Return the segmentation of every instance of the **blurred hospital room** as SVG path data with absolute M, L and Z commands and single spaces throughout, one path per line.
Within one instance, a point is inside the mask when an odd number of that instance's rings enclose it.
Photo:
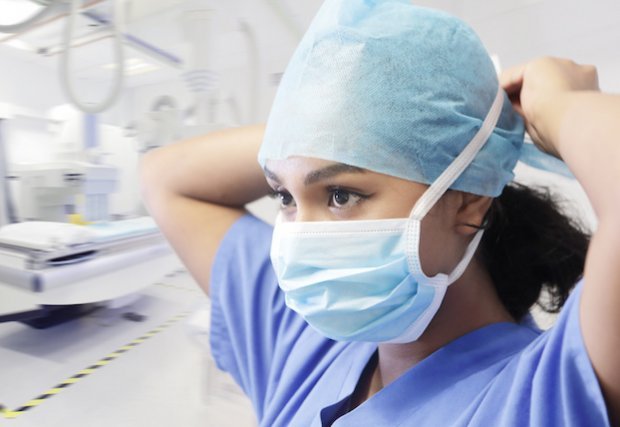
M 0 426 L 31 427 L 112 426 L 256 426 L 252 406 L 232 379 L 218 370 L 209 352 L 209 300 L 182 265 L 141 202 L 139 176 L 140 158 L 151 150 L 212 131 L 265 122 L 285 67 L 322 0 L 0 0 Z M 597 66 L 602 91 L 620 93 L 620 3 L 616 0 L 426 0 L 413 3 L 446 11 L 468 22 L 480 36 L 499 71 L 542 55 L 564 57 Z M 550 187 L 565 198 L 563 209 L 592 229 L 597 219 L 577 181 L 521 165 L 517 166 L 516 181 Z M 279 205 L 268 197 L 249 206 L 250 211 L 272 223 Z M 535 310 L 533 314 L 543 328 L 553 325 L 554 316 Z

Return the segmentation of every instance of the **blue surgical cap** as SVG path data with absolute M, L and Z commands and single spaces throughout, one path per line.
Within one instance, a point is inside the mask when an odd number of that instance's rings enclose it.
M 302 156 L 330 160 L 429 185 L 447 168 L 478 131 L 500 89 L 494 66 L 486 50 L 473 30 L 458 19 L 440 11 L 414 6 L 405 0 L 326 0 L 294 54 L 284 74 L 269 117 L 263 143 L 259 153 L 259 162 L 264 168 L 266 160 Z M 478 155 L 450 188 L 481 195 L 497 196 L 513 177 L 513 169 L 519 158 L 524 139 L 524 126 L 505 94 L 503 108 L 495 129 Z

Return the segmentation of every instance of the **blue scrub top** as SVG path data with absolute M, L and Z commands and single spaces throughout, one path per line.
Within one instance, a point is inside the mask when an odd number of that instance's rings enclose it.
M 352 411 L 346 412 L 350 397 L 364 368 L 377 349 L 376 343 L 338 342 L 323 337 L 286 306 L 269 259 L 272 227 L 247 214 L 233 225 L 223 240 L 216 256 L 211 277 L 212 316 L 211 339 L 212 351 L 219 368 L 228 371 L 251 399 L 261 426 L 485 426 L 609 426 L 604 399 L 585 349 L 578 320 L 578 309 L 582 284 L 577 285 L 553 327 L 546 332 L 511 323 L 497 323 L 476 330 L 451 342 L 429 356 Z

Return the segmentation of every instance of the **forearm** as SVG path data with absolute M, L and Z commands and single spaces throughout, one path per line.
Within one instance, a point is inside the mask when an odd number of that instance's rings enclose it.
M 159 227 L 193 276 L 208 295 L 209 291 L 211 267 L 222 239 L 235 221 L 245 213 L 246 204 L 268 193 L 268 187 L 262 171 L 257 161 L 257 154 L 263 135 L 263 126 L 258 126 L 217 132 L 154 150 L 144 157 L 141 165 L 142 191 L 144 201 Z
M 617 327 L 620 323 L 618 308 L 620 304 L 620 265 L 617 260 L 620 247 L 620 97 L 596 92 L 571 92 L 557 96 L 544 131 L 561 157 L 569 166 L 585 190 L 598 218 L 598 225 L 590 244 L 584 272 L 585 282 L 580 308 L 581 325 L 587 350 L 605 395 L 612 424 L 616 425 L 620 420 L 620 373 L 617 356 L 620 345 L 620 336 Z
M 570 168 L 586 192 L 600 222 L 610 220 L 620 220 L 620 97 L 593 91 L 558 93 L 554 98 L 542 103 L 539 108 L 546 110 L 545 126 L 539 129 L 553 144 L 555 149 Z
M 216 132 L 160 148 L 147 153 L 142 160 L 141 171 L 143 193 L 148 205 L 148 200 L 162 193 L 172 194 L 224 206 L 239 208 L 267 194 L 269 190 L 262 171 L 256 160 L 259 147 L 262 140 L 264 129 L 263 125 Z

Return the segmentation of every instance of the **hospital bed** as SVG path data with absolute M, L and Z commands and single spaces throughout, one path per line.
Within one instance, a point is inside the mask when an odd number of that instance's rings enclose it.
M 51 307 L 88 304 L 119 301 L 127 298 L 181 267 L 180 262 L 150 217 L 129 219 L 83 226 L 64 223 L 40 222 L 36 221 L 11 224 L 0 229 L 0 321 L 20 320 L 35 317 Z

